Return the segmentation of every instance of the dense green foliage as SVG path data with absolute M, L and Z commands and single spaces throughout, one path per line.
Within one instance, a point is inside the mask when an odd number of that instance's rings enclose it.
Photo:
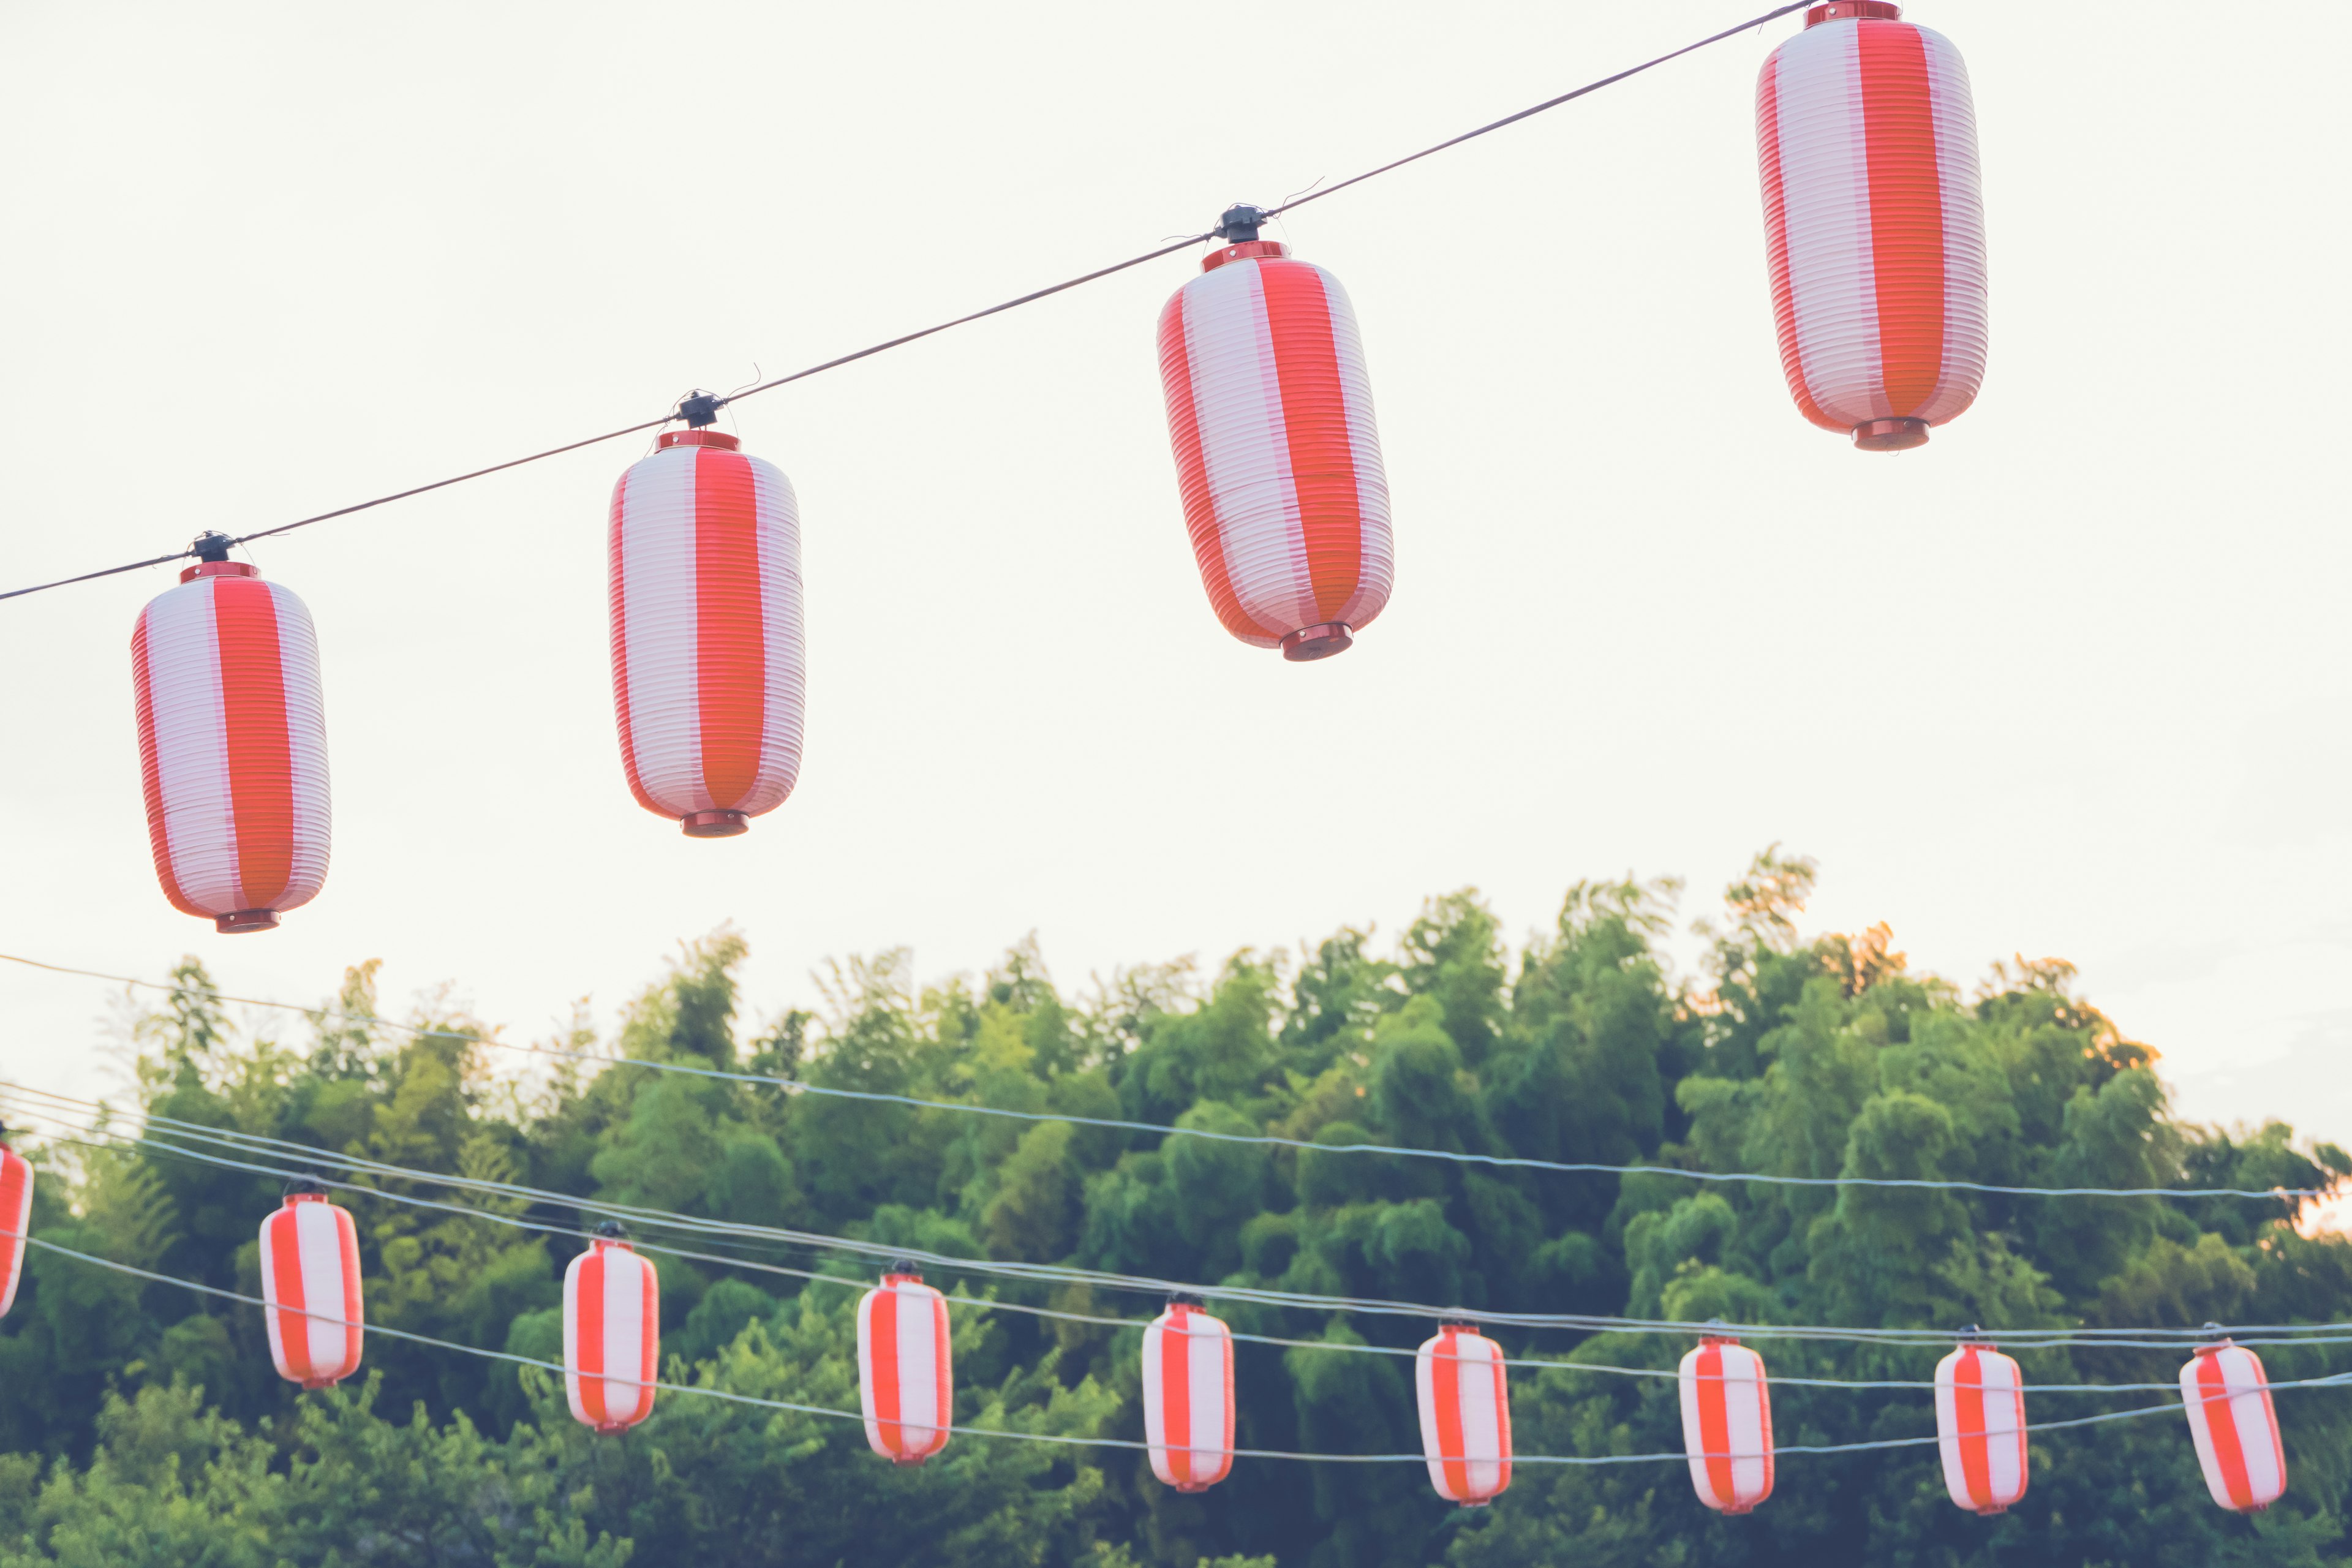
M 1515 961 L 1475 895 L 1433 900 L 1387 958 L 1350 930 L 1295 958 L 1243 952 L 1208 978 L 1181 964 L 1121 973 L 1082 1002 L 1058 993 L 1025 943 L 986 977 L 912 991 L 896 955 L 836 970 L 827 1015 L 740 1022 L 731 933 L 693 946 L 604 1043 L 583 1026 L 555 1046 L 1034 1111 L 1283 1133 L 1320 1146 L 1303 1152 L 785 1093 L 776 1087 L 542 1060 L 520 1079 L 469 1018 L 427 1007 L 422 1036 L 372 1026 L 373 966 L 358 968 L 298 1045 L 233 1028 L 192 959 L 171 1005 L 141 1022 L 138 1095 L 152 1112 L 404 1165 L 688 1214 L 992 1258 L 1512 1310 L 1856 1325 L 2161 1325 L 2337 1319 L 2352 1289 L 2352 1246 L 2296 1236 L 2284 1202 L 2031 1199 L 1510 1172 L 1344 1151 L 1356 1143 L 1789 1174 L 1953 1177 L 2011 1184 L 2315 1185 L 2352 1169 L 2335 1149 L 2296 1152 L 2283 1124 L 2235 1135 L 2173 1121 L 2149 1063 L 2045 961 L 2003 967 L 1975 998 L 1908 971 L 1885 933 L 1799 938 L 1811 866 L 1768 854 L 1730 894 L 1703 976 L 1677 979 L 1661 958 L 1670 885 L 1582 885 Z M 1745 1520 L 1706 1514 L 1679 1464 L 1521 1468 L 1508 1494 L 1480 1511 L 1441 1506 L 1417 1467 L 1250 1461 L 1200 1498 L 1160 1488 L 1135 1451 L 963 1437 L 919 1471 L 869 1455 L 856 1424 L 672 1394 L 625 1439 L 587 1434 L 540 1371 L 372 1336 L 363 1385 L 305 1395 L 277 1382 L 254 1310 L 36 1252 L 0 1348 L 0 1563 L 713 1563 L 1172 1566 L 1269 1558 L 1287 1568 L 1666 1564 L 2172 1564 L 2352 1563 L 2341 1513 L 2352 1477 L 2352 1394 L 2281 1394 L 2294 1484 L 2281 1506 L 2247 1521 L 2207 1500 L 2179 1412 L 2042 1436 L 2025 1504 L 1983 1521 L 1946 1500 L 1930 1448 L 1785 1458 L 1771 1502 Z M 562 1203 L 495 1200 L 539 1230 L 345 1193 L 359 1222 L 371 1322 L 541 1359 L 560 1352 L 560 1280 L 580 1215 Z M 278 1200 L 276 1179 L 87 1140 L 44 1147 L 34 1232 L 60 1245 L 227 1289 L 257 1291 L 256 1225 Z M 673 1380 L 839 1409 L 856 1406 L 851 1289 L 661 1255 L 665 1358 Z M 966 1308 L 956 1314 L 960 1423 L 1129 1439 L 1140 1434 L 1135 1330 Z M 1336 1350 L 1244 1345 L 1238 1355 L 1243 1445 L 1358 1454 L 1417 1450 L 1408 1362 Z M 1648 1454 L 1679 1447 L 1671 1383 L 1577 1370 L 1577 1363 L 1670 1368 L 1682 1338 L 1502 1336 L 1558 1367 L 1513 1376 L 1521 1454 Z M 1925 1395 L 1781 1386 L 1774 1419 L 1784 1445 L 1931 1434 Z M 1772 1340 L 1763 1346 L 1775 1374 L 1923 1378 L 1936 1355 Z M 1334 1343 L 1412 1344 L 1425 1323 L 1228 1306 L 1235 1328 Z M 957 1290 L 1096 1315 L 1149 1317 L 1150 1298 L 932 1273 Z M 2177 1355 L 2113 1350 L 2022 1356 L 2036 1381 L 2168 1379 Z M 866 1266 L 838 1255 L 759 1242 L 744 1257 L 852 1278 Z M 2042 1420 L 2158 1399 L 2041 1395 Z M 2312 1348 L 2268 1352 L 2274 1380 L 2335 1370 Z

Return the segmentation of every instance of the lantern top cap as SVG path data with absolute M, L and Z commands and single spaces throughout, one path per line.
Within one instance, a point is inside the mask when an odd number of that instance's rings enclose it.
M 327 1190 L 321 1183 L 312 1178 L 301 1177 L 288 1182 L 283 1190 L 283 1195 L 288 1202 L 310 1199 L 323 1200 L 327 1197 Z
M 678 447 L 702 447 L 731 451 L 740 449 L 740 438 L 733 435 L 710 429 L 694 428 L 681 431 L 666 431 L 660 434 L 656 442 L 657 450 Z
M 183 569 L 180 575 L 180 582 L 184 584 L 203 578 L 218 577 L 236 577 L 257 578 L 260 576 L 257 567 L 248 563 L 220 561 L 216 562 L 202 562 Z
M 1827 0 L 1824 4 L 1815 5 L 1807 11 L 1805 24 L 1808 27 L 1836 20 L 1861 19 L 1900 20 L 1902 13 L 1901 5 L 1893 0 Z

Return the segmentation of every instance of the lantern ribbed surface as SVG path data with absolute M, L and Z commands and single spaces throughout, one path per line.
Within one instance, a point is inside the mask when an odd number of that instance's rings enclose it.
M 738 451 L 736 437 L 713 430 L 663 434 L 657 450 L 625 471 L 612 493 L 609 532 L 611 646 L 617 725 L 625 771 L 633 794 L 646 808 L 681 823 L 689 837 L 727 837 L 748 830 L 748 818 L 772 810 L 791 795 L 800 764 L 804 704 L 803 622 L 796 500 L 789 481 L 773 465 Z
M 262 1223 L 259 1234 L 259 1265 L 267 1334 L 272 1358 L 279 1376 L 310 1389 L 329 1387 L 357 1372 L 362 1357 L 363 1321 L 360 1267 L 354 1223 L 348 1211 L 331 1205 L 322 1194 L 295 1194 Z
M 2021 1500 L 2028 1487 L 2028 1458 L 2022 1380 L 2017 1362 L 1987 1344 L 1963 1344 L 1946 1356 L 1936 1368 L 1935 1398 L 1940 1456 L 1948 1491 L 1957 1506 L 1985 1515 L 1999 1513 Z
M 135 622 L 131 650 L 143 792 L 154 864 L 166 898 L 184 913 L 212 918 L 224 932 L 267 929 L 319 893 L 328 871 L 331 816 L 316 631 L 301 599 L 244 563 L 207 562 L 183 571 L 181 584 L 151 600 Z
M 1226 1478 L 1232 1469 L 1234 1426 L 1234 1350 L 1229 1328 L 1220 1320 L 1191 1304 L 1176 1301 L 1145 1327 L 1142 1337 L 1141 1373 L 1145 1436 L 1153 1472 L 1161 1482 L 1186 1492 L 1201 1491 Z
M 1760 70 L 1758 93 L 1758 133 L 1773 303 L 1785 377 L 1802 415 L 1820 426 L 1848 433 L 1865 449 L 1898 449 L 1925 442 L 1928 428 L 1955 417 L 1972 404 L 1983 378 L 1987 349 L 1987 264 L 1974 116 L 1965 63 L 1939 33 L 1899 20 L 1899 7 L 1875 0 L 1815 6 L 1806 28 L 1777 47 Z
M 2202 1348 L 2180 1369 L 2179 1383 L 2195 1449 L 2212 1499 L 2221 1508 L 2242 1512 L 2262 1511 L 2284 1493 L 2287 1479 L 2284 1449 L 2264 1370 L 2258 1355 L 2249 1349 L 2226 1342 Z
M 1414 1367 L 1421 1434 L 1431 1484 L 1444 1499 L 1467 1506 L 1482 1506 L 1507 1489 L 1511 1480 L 1512 1442 L 1504 1353 L 1498 1344 L 1465 1326 L 1448 1324 L 1419 1348 Z
M 902 1465 L 919 1465 L 947 1446 L 952 1417 L 952 1375 L 949 1311 L 944 1297 L 915 1274 L 893 1272 L 862 1297 L 857 1307 L 857 1349 L 861 1403 L 866 1437 L 873 1450 Z
M 4 1316 L 13 1308 L 21 1279 L 35 1175 L 30 1164 L 13 1150 L 0 1146 L 0 1227 L 7 1234 L 0 1234 L 0 1316 Z
M 1302 660 L 1340 651 L 1386 605 L 1394 577 L 1389 499 L 1360 335 L 1348 295 L 1328 270 L 1288 257 L 1279 242 L 1252 240 L 1222 248 L 1166 305 L 1158 327 L 1160 367 L 1188 531 L 1209 598 L 1221 623 L 1237 638 Z
M 1728 1339 L 1708 1338 L 1681 1359 L 1678 1379 L 1683 1428 L 1690 1474 L 1700 1502 L 1711 1509 L 1729 1514 L 1744 1514 L 1769 1498 L 1773 1486 L 1774 1461 L 1769 1393 L 1763 1363 L 1758 1353 Z
M 566 1268 L 563 1297 L 563 1358 L 567 1399 L 573 1417 L 603 1433 L 619 1432 L 646 1418 L 655 1403 L 659 1333 L 658 1290 L 655 1268 L 625 1242 L 600 1237 Z

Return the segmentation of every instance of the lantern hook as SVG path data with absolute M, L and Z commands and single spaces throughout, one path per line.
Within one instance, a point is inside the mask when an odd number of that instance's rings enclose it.
M 188 552 L 205 563 L 226 563 L 229 558 L 229 550 L 235 542 L 230 537 L 216 531 L 208 531 L 194 538 Z
M 715 395 L 698 390 L 680 401 L 677 414 L 692 428 L 698 429 L 712 425 L 724 400 Z
M 315 1179 L 308 1177 L 299 1177 L 286 1183 L 282 1194 L 289 1199 L 298 1195 L 325 1196 L 327 1190 L 323 1184 Z
M 620 1225 L 615 1221 L 608 1219 L 596 1226 L 592 1233 L 596 1237 L 607 1239 L 621 1239 L 625 1234 Z

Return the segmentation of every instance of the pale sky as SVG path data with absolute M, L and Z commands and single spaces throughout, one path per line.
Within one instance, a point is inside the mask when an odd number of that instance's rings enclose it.
M 1752 141 L 1754 73 L 1795 17 L 1308 207 L 1273 233 L 1343 279 L 1360 315 L 1394 499 L 1397 589 L 1343 658 L 1300 667 L 1231 640 L 1211 616 L 1183 533 L 1152 345 L 1159 307 L 1198 267 L 1185 255 L 737 406 L 728 424 L 798 488 L 809 613 L 807 749 L 798 793 L 741 839 L 693 843 L 630 800 L 614 742 L 604 596 L 605 499 L 643 442 L 619 442 L 257 546 L 254 560 L 309 603 L 321 644 L 336 818 L 327 889 L 274 934 L 219 937 L 158 891 L 142 821 L 127 638 L 163 568 L 0 605 L 0 952 L 150 977 L 194 951 L 228 989 L 309 1002 L 376 956 L 393 1004 L 444 982 L 516 1038 L 545 1035 L 583 994 L 606 1019 L 682 940 L 733 921 L 751 940 L 751 1009 L 811 1004 L 824 959 L 908 944 L 924 976 L 980 968 L 1032 929 L 1066 987 L 1119 964 L 1405 925 L 1424 896 L 1475 883 L 1518 934 L 1548 925 L 1580 877 L 1683 875 L 1694 915 L 1768 842 L 1821 860 L 1820 928 L 1889 923 L 1914 963 L 1969 984 L 2011 952 L 2074 960 L 2092 999 L 2161 1052 L 2193 1115 L 2282 1115 L 2352 1140 L 2352 835 L 2346 826 L 2345 387 L 2343 5 L 2298 10 L 2290 37 L 2190 4 L 1921 2 L 1974 77 L 1993 279 L 1990 366 L 1979 405 L 1914 454 L 1862 455 L 1795 414 L 1774 349 Z M 176 549 L 205 527 L 244 532 L 659 414 L 681 391 L 776 374 L 1202 230 L 1234 199 L 1272 204 L 1685 43 L 1761 5 L 1247 4 L 1173 6 L 0 5 L 6 353 L 0 436 L 1 589 Z M 69 1092 L 105 1087 L 106 987 L 0 966 L 0 1074 Z

